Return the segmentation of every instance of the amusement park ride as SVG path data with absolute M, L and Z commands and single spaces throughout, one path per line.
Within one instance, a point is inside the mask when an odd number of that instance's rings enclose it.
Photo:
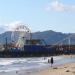
M 52 45 L 47 45 L 45 41 L 43 40 L 45 39 L 33 39 L 32 36 L 31 30 L 24 24 L 20 23 L 16 26 L 15 27 L 12 32 L 11 35 L 11 43 L 8 44 L 8 41 L 6 37 L 6 43 L 4 48 L 2 47 L 4 46 L 0 46 L 0 50 L 1 49 L 3 48 L 3 49 L 5 53 L 6 54 L 2 53 L 1 55 L 5 56 L 3 55 L 10 56 L 19 56 L 17 55 L 23 56 L 28 55 L 28 56 L 32 55 L 32 54 L 36 56 L 37 55 L 48 55 L 51 54 L 49 55 L 56 54 L 61 54 L 65 52 L 71 52 L 70 50 L 73 49 L 74 46 L 74 48 L 75 49 L 75 47 L 73 44 L 71 47 L 70 42 L 71 44 L 70 38 L 75 35 L 71 35 L 67 37 L 62 40 L 61 40 L 56 43 Z M 69 40 L 68 41 L 69 44 L 67 45 L 63 45 L 63 43 L 65 40 Z M 71 51 L 74 51 L 74 50 Z
M 41 44 L 41 40 L 39 39 L 32 39 L 32 35 L 31 31 L 28 27 L 21 23 L 17 25 L 18 26 L 14 28 L 11 35 L 11 41 L 12 45 L 11 49 L 24 50 L 26 49 L 24 48 L 28 45 L 30 46 L 33 45 L 40 45 Z
M 26 26 L 22 24 L 20 24 L 16 27 L 15 27 L 13 31 L 12 30 L 11 39 L 12 43 L 16 45 L 15 46 L 19 48 L 23 47 L 26 43 L 26 40 L 31 40 L 31 35 L 32 37 L 30 29 Z

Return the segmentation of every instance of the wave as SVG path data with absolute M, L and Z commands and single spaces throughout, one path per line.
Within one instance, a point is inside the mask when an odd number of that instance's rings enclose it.
M 49 66 L 48 61 L 49 58 L 50 60 L 50 57 L 34 57 L 36 58 L 33 57 L 31 58 L 0 58 L 0 72 L 6 71 L 5 72 L 15 71 L 18 70 L 16 71 L 25 70 L 26 72 L 29 71 L 27 72 L 32 71 L 44 68 L 45 67 Z M 56 61 L 63 59 L 63 57 L 61 56 L 55 56 L 53 57 L 55 62 Z

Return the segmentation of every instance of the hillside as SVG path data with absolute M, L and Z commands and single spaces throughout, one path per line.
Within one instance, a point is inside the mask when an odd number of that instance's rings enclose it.
M 57 32 L 50 30 L 47 31 L 39 32 L 32 33 L 32 38 L 35 39 L 44 39 L 44 41 L 45 41 L 47 45 L 49 45 L 57 43 L 57 42 L 62 40 L 67 37 L 71 35 L 71 33 L 69 34 L 65 33 Z M 13 32 L 7 32 L 0 34 L 0 43 L 5 43 L 5 38 L 7 37 L 8 42 L 11 42 L 11 33 Z M 75 36 L 73 36 L 69 39 L 71 39 L 71 44 L 75 44 Z M 65 41 L 62 43 L 67 44 L 68 44 L 68 39 L 65 39 L 67 40 L 63 40 Z

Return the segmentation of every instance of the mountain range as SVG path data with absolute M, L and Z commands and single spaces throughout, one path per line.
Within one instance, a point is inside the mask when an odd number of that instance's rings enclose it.
M 69 44 L 70 41 L 70 45 L 71 44 L 75 45 L 75 33 L 67 33 L 57 32 L 50 30 L 46 31 L 32 33 L 32 39 L 43 39 L 45 42 L 45 44 L 49 45 L 58 44 L 62 44 L 60 43 L 65 44 Z M 8 41 L 7 40 L 8 43 L 11 42 L 11 36 L 12 32 L 10 31 L 6 31 L 8 32 L 5 32 L 1 34 L 0 35 L 0 44 L 2 44 L 6 43 L 6 37 Z

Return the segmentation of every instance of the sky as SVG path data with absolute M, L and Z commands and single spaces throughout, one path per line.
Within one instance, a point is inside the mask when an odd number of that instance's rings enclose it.
M 11 29 L 13 28 L 11 27 L 15 27 L 15 25 L 19 23 L 23 23 L 28 27 L 30 28 L 32 32 L 42 31 L 51 30 L 59 32 L 68 33 L 75 33 L 75 0 L 0 0 L 0 33 L 7 31 Z

